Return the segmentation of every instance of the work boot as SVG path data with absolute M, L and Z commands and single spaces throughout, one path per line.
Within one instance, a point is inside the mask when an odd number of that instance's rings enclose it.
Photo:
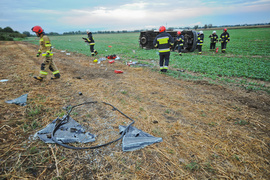
M 51 80 L 59 79 L 60 77 L 60 73 L 58 73 L 53 76 L 55 77 L 51 77 Z
M 95 55 L 99 54 L 98 53 L 95 49 Z
M 34 76 L 35 79 L 41 81 L 43 81 L 43 78 L 39 76 Z

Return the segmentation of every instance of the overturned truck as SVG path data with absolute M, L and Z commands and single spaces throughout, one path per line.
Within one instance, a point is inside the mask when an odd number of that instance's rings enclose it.
M 181 33 L 184 37 L 184 43 L 183 47 L 182 52 L 192 52 L 196 49 L 197 33 L 196 31 L 192 30 L 185 30 L 181 31 Z M 140 47 L 144 49 L 153 49 L 155 48 L 153 44 L 153 42 L 155 38 L 159 33 L 158 31 L 142 31 L 140 34 L 139 41 Z M 177 35 L 177 31 L 165 31 L 168 33 L 174 38 L 174 46 L 170 49 L 174 50 L 177 45 L 176 39 Z

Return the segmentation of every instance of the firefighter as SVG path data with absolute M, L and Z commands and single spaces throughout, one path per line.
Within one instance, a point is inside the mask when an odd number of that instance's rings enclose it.
M 218 34 L 217 36 L 216 31 L 213 31 L 211 35 L 208 37 L 211 38 L 210 43 L 210 50 L 215 50 L 216 46 L 216 44 L 218 41 Z
M 39 41 L 40 47 L 36 56 L 39 57 L 41 54 L 44 58 L 44 60 L 42 64 L 41 63 L 41 68 L 40 75 L 38 76 L 34 76 L 35 79 L 41 81 L 47 76 L 49 70 L 52 71 L 52 72 L 54 76 L 50 78 L 53 79 L 58 79 L 60 78 L 60 74 L 58 69 L 53 61 L 52 57 L 53 57 L 52 49 L 49 37 L 46 35 L 45 34 L 43 30 L 40 26 L 34 26 L 32 29 L 32 31 L 36 33 L 36 34 L 40 39 Z
M 86 30 L 87 34 L 88 34 L 88 38 L 81 38 L 85 40 L 85 42 L 89 44 L 90 46 L 91 55 L 94 56 L 98 54 L 98 53 L 94 48 L 95 43 L 94 39 L 92 35 L 92 34 L 93 33 L 88 30 Z
M 199 31 L 197 41 L 197 46 L 200 56 L 202 53 L 202 47 L 204 39 L 204 36 L 203 31 Z
M 163 26 L 162 25 L 159 29 L 159 33 L 156 37 L 153 42 L 154 47 L 155 47 L 159 48 L 159 54 L 160 60 L 159 65 L 160 63 L 160 71 L 163 72 L 167 72 L 169 64 L 170 52 L 170 47 L 174 45 L 174 41 L 172 37 L 169 33 L 166 32 L 166 28 Z M 165 59 L 165 63 L 164 65 L 164 61 Z
M 182 51 L 184 41 L 184 37 L 185 36 L 181 35 L 181 31 L 178 31 L 177 34 L 176 41 L 177 39 L 178 51 L 179 55 L 182 56 L 181 49 Z
M 220 36 L 220 40 L 221 44 L 222 53 L 225 53 L 226 50 L 226 46 L 227 44 L 230 40 L 229 32 L 228 34 L 226 27 L 225 29 L 224 27 L 223 32 Z

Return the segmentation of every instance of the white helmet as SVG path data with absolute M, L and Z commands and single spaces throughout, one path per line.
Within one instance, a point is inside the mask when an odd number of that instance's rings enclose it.
M 203 31 L 199 31 L 200 34 L 203 34 Z
M 212 34 L 216 33 L 216 31 L 213 31 Z
M 85 31 L 88 33 L 91 31 L 88 29 Z

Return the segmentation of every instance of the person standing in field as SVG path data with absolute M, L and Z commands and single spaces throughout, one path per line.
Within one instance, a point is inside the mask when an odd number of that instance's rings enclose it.
M 202 47 L 204 39 L 204 36 L 203 31 L 199 31 L 198 37 L 197 40 L 197 46 L 200 56 L 202 53 Z
M 224 27 L 223 32 L 220 36 L 220 40 L 221 44 L 222 53 L 225 53 L 226 52 L 226 48 L 227 44 L 230 40 L 230 37 L 229 32 L 228 34 L 226 27 L 225 29 Z
M 159 60 L 160 70 L 162 72 L 167 72 L 169 64 L 170 54 L 170 47 L 174 45 L 174 40 L 170 34 L 166 32 L 166 28 L 163 26 L 162 25 L 159 29 L 159 33 L 156 37 L 153 42 L 154 47 L 159 48 L 159 52 L 160 62 Z M 164 61 L 165 59 L 165 63 L 164 65 Z
M 37 37 L 41 38 L 40 39 L 39 41 L 40 47 L 36 56 L 39 57 L 41 54 L 44 58 L 44 60 L 42 64 L 41 63 L 41 68 L 40 75 L 38 76 L 34 76 L 35 79 L 41 81 L 48 75 L 48 71 L 51 70 L 54 76 L 50 78 L 53 79 L 58 79 L 60 78 L 60 74 L 58 69 L 53 61 L 53 56 L 51 43 L 49 37 L 46 35 L 45 34 L 43 29 L 39 26 L 34 26 L 32 29 L 32 31 L 36 33 Z
M 210 50 L 215 50 L 216 46 L 216 44 L 218 41 L 218 34 L 217 36 L 216 31 L 213 31 L 211 35 L 208 37 L 211 38 L 210 41 Z
M 179 31 L 178 30 L 176 39 L 177 41 L 178 49 L 178 53 L 181 57 L 182 55 L 181 51 L 183 46 L 184 41 L 184 37 L 185 36 L 181 35 L 181 31 Z
M 95 42 L 93 37 L 92 32 L 91 32 L 88 30 L 86 30 L 88 37 L 89 38 L 81 38 L 85 40 L 85 42 L 89 44 L 90 46 L 91 55 L 94 56 L 98 54 L 98 53 L 94 48 Z

